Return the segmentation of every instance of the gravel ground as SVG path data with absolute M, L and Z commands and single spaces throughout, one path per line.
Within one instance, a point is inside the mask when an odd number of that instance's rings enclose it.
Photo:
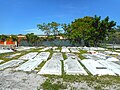
M 41 84 L 45 82 L 48 78 L 43 76 L 38 75 L 34 72 L 28 73 L 29 72 L 15 71 L 11 68 L 7 68 L 9 69 L 6 69 L 2 71 L 0 71 L 0 90 L 43 90 L 41 86 Z M 64 90 L 102 90 L 100 89 L 105 90 L 120 90 L 120 84 L 116 84 L 107 86 L 100 88 L 99 87 L 99 83 L 94 83 L 94 81 L 92 85 L 91 83 L 91 85 L 84 81 L 80 82 L 64 82 L 63 79 L 55 79 L 55 82 L 53 79 L 54 84 L 55 83 L 58 81 L 63 82 L 66 86 L 67 84 L 67 89 Z M 65 89 L 61 89 L 59 90 L 63 90 Z
M 101 86 L 95 83 L 94 85 L 89 85 L 88 83 L 84 82 L 79 82 L 69 83 L 68 81 L 69 87 L 68 85 L 68 90 L 120 90 L 120 84 L 111 85 L 104 87 Z M 100 86 L 100 87 L 99 88 L 99 86 Z
M 38 75 L 34 72 L 30 73 L 20 72 L 22 71 L 17 72 L 13 71 L 10 67 L 9 69 L 5 69 L 4 71 L 0 71 L 0 90 L 37 90 L 39 88 L 43 88 L 40 86 L 46 79 L 46 78 L 42 76 Z

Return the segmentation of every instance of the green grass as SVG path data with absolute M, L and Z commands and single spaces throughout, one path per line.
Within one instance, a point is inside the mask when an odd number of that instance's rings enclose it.
M 62 65 L 62 74 L 61 76 L 57 75 L 45 75 L 43 76 L 48 77 L 49 81 L 48 80 L 42 85 L 44 90 L 58 90 L 60 89 L 60 85 L 58 83 L 54 83 L 50 81 L 55 81 L 56 79 L 58 80 L 62 80 L 60 79 L 64 80 L 61 82 L 72 82 L 70 83 L 77 82 L 87 82 L 89 86 L 93 86 L 95 90 L 102 90 L 103 87 L 108 86 L 114 84 L 119 84 L 120 82 L 120 77 L 118 76 L 108 76 L 110 75 L 102 76 L 95 76 L 91 75 L 91 73 L 80 63 L 83 67 L 88 73 L 90 75 L 66 75 L 65 71 L 64 73 L 64 68 L 63 61 L 61 61 Z M 79 54 L 77 53 L 81 59 L 85 59 L 81 54 L 87 53 L 88 52 L 84 50 L 80 50 L 80 53 Z M 63 54 L 63 58 L 65 59 L 67 58 L 65 54 L 66 53 L 61 53 Z M 53 51 L 49 50 L 49 52 L 53 53 Z M 47 85 L 49 86 L 46 86 Z
M 5 57 L 16 53 L 12 52 L 8 52 L 10 53 L 4 53 L 0 54 L 0 59 L 5 60 L 3 61 L 8 61 L 12 59 L 9 58 L 7 58 Z
M 83 59 L 87 59 L 81 55 L 87 53 L 87 51 L 85 50 L 79 50 L 80 53 L 78 53 L 79 58 L 82 60 Z
M 59 47 L 56 49 L 61 51 L 61 49 L 63 48 Z
M 92 75 L 86 67 L 79 61 L 78 61 L 80 64 L 88 74 L 88 75 Z
M 94 76 L 90 74 L 84 66 L 85 65 L 83 65 L 80 63 L 89 74 L 90 75 L 66 75 L 66 73 L 64 71 L 64 65 L 63 61 L 61 61 L 62 65 L 62 73 L 61 77 L 60 75 L 42 75 L 48 78 L 42 85 L 43 89 L 46 90 L 54 90 L 65 89 L 67 88 L 66 84 L 62 83 L 64 82 L 68 83 L 67 82 L 75 83 L 73 82 L 87 82 L 89 86 L 94 86 L 95 90 L 102 90 L 103 87 L 111 85 L 119 84 L 120 82 L 120 76 L 108 76 L 110 75 L 102 76 Z M 8 53 L 0 54 L 0 59 L 5 60 L 5 62 L 13 59 L 17 59 L 22 56 L 30 52 L 39 52 L 40 49 L 33 49 L 29 51 L 22 51 L 20 52 L 20 51 Z M 85 59 L 81 54 L 87 53 L 88 52 L 84 50 L 80 50 L 80 53 L 75 53 L 80 56 L 78 57 L 81 59 Z M 22 54 L 20 55 L 19 55 L 11 59 L 5 58 L 5 57 L 16 53 L 20 53 Z M 40 70 L 44 65 L 46 62 L 47 61 L 43 61 L 36 69 L 36 70 Z M 55 53 L 51 50 L 45 50 L 51 53 L 50 54 L 49 59 L 51 58 L 53 53 Z M 63 58 L 66 59 L 67 59 L 67 55 L 66 57 L 65 53 L 61 53 L 63 54 Z M 56 80 L 57 80 L 57 82 L 53 82 Z
M 66 53 L 62 53 L 64 61 L 65 60 L 67 59 Z
M 99 76 L 95 75 L 97 76 L 89 75 L 68 75 L 64 74 L 60 76 L 56 75 L 45 75 L 43 76 L 48 77 L 49 83 L 49 86 L 47 82 L 48 82 L 48 81 L 46 82 L 42 85 L 44 90 L 55 90 L 55 89 L 58 90 L 60 89 L 60 85 L 59 87 L 60 83 L 58 86 L 55 84 L 59 84 L 57 83 L 55 83 L 53 82 L 57 80 L 59 82 L 64 82 L 64 84 L 61 83 L 62 85 L 67 87 L 68 83 L 67 85 L 67 82 L 72 83 L 76 82 L 80 83 L 85 82 L 87 83 L 89 87 L 92 87 L 96 90 L 100 90 L 105 89 L 103 88 L 111 85 L 120 84 L 120 76 L 113 76 L 107 75 L 103 76 Z M 69 87 L 73 90 L 72 88 L 75 88 L 73 87 Z M 57 87 L 53 86 L 56 85 Z M 47 86 L 47 89 L 46 88 Z
M 46 50 L 46 52 L 50 52 L 49 58 L 47 59 L 50 59 L 51 58 L 53 53 L 54 53 L 53 50 L 49 49 L 50 50 Z
M 105 84 L 110 85 L 114 83 L 120 83 L 120 77 L 118 76 L 109 76 L 111 75 L 100 76 L 86 75 L 65 75 L 63 78 L 64 81 L 69 82 L 78 82 L 85 81 L 89 83 L 94 82 L 92 83 L 96 82 L 94 83 Z
M 0 59 L 3 60 L 5 61 L 1 63 L 3 63 L 11 60 L 17 59 L 26 54 L 32 52 L 37 52 L 41 49 L 32 49 L 29 51 L 20 51 L 12 52 L 4 53 L 0 54 Z M 21 53 L 21 54 L 16 56 L 12 58 L 6 58 L 6 56 L 9 56 L 17 53 Z
M 21 53 L 21 54 L 14 57 L 11 59 L 17 59 L 26 54 L 30 53 L 30 51 L 21 51 L 16 53 Z
M 64 77 L 66 74 L 64 70 L 64 63 L 62 59 L 61 62 L 61 66 L 62 64 L 61 70 L 62 68 L 62 73 L 61 78 L 65 78 Z
M 55 83 L 54 83 L 49 79 L 48 79 L 42 84 L 43 90 L 55 90 L 66 89 L 67 87 L 67 86 L 63 84 L 63 83 L 59 81 Z
M 34 69 L 36 70 L 40 70 L 44 65 L 47 61 L 42 61 L 42 63 L 36 68 Z M 48 60 L 51 59 L 53 52 L 54 51 L 50 49 L 45 51 L 46 52 L 50 52 L 50 54 L 48 58 Z
M 35 70 L 39 70 L 43 67 L 46 62 L 47 61 L 42 61 L 42 63 L 36 68 L 35 69 Z
M 22 52 L 18 51 L 16 52 L 14 52 L 4 53 L 0 54 L 0 59 L 4 60 L 4 62 L 2 63 L 15 59 L 17 59 L 22 56 L 30 52 L 26 51 L 23 52 L 22 50 Z M 12 58 L 8 58 L 5 56 L 9 56 L 17 53 L 21 53 L 21 54 L 16 56 Z
M 43 48 L 37 48 L 35 49 L 31 49 L 30 52 L 42 52 L 40 50 Z

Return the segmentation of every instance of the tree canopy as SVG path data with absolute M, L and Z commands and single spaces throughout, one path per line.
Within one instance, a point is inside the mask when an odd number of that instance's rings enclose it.
M 75 42 L 81 43 L 82 40 L 85 46 L 86 44 L 86 46 L 93 45 L 98 45 L 100 41 L 103 41 L 106 37 L 107 35 L 108 37 L 108 31 L 109 33 L 114 31 L 113 27 L 116 25 L 116 22 L 112 21 L 109 21 L 109 17 L 108 16 L 104 19 L 102 21 L 100 16 L 96 16 L 96 15 L 93 17 L 86 16 L 83 18 L 79 18 L 77 19 L 67 26 L 64 24 L 63 28 L 65 31 L 67 35 L 68 39 L 70 39 L 72 43 L 77 43 Z
M 56 22 L 52 22 L 50 23 L 49 23 L 45 24 L 47 23 L 39 24 L 37 25 L 38 29 L 44 32 L 47 36 L 54 35 L 55 36 L 59 34 L 60 32 L 59 28 L 60 24 Z
M 33 34 L 35 33 L 29 33 L 31 34 L 26 34 L 26 37 L 27 41 L 33 45 L 35 44 L 35 41 L 36 43 L 39 39 L 40 38 L 36 35 Z
M 0 41 L 5 41 L 10 39 L 10 37 L 6 35 L 0 35 Z
M 18 41 L 18 39 L 17 35 L 11 35 L 12 42 L 13 41 Z
M 71 41 L 72 44 L 77 43 L 82 44 L 88 46 L 93 45 L 91 46 L 95 46 L 99 45 L 99 43 L 104 41 L 107 38 L 105 37 L 109 37 L 111 33 L 115 33 L 113 32 L 117 30 L 114 29 L 114 27 L 116 24 L 116 22 L 112 21 L 110 21 L 108 16 L 103 19 L 102 20 L 100 16 L 96 16 L 96 14 L 94 17 L 86 16 L 85 17 L 76 19 L 69 24 L 63 23 L 65 24 L 60 24 L 55 22 L 47 23 L 48 24 L 42 23 L 44 24 L 39 24 L 37 25 L 39 30 L 45 31 L 44 32 L 47 36 L 52 35 L 56 36 L 57 35 L 58 35 L 60 31 L 59 28 L 61 27 L 64 31 L 63 35 L 62 33 L 61 35 L 62 35 Z M 119 25 L 117 29 L 119 32 L 120 28 Z

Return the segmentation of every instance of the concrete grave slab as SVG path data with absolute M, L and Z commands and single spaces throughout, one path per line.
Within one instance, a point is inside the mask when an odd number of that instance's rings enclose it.
M 66 59 L 64 62 L 64 69 L 66 73 L 66 74 L 71 75 L 80 75 L 78 74 L 83 75 L 89 75 L 87 73 L 80 64 L 77 60 L 69 58 L 70 59 Z
M 57 75 L 61 75 L 62 74 L 61 65 L 61 61 L 60 60 L 56 60 L 50 59 L 50 60 L 45 63 L 45 64 L 38 73 L 39 74 L 44 74 Z
M 86 60 L 82 60 L 81 63 L 89 70 L 92 75 L 100 75 L 98 76 L 105 75 L 117 75 L 112 71 L 110 70 L 105 66 L 100 63 L 97 62 L 97 61 L 89 59 L 84 59 Z
M 96 61 L 98 62 L 105 66 L 112 71 L 120 76 L 120 65 L 110 61 L 98 60 L 100 61 Z
M 24 62 L 23 60 L 13 60 L 9 61 L 0 65 L 0 70 L 2 70 L 6 68 L 18 66 L 20 64 Z
M 68 48 L 66 47 L 62 47 L 61 52 L 70 52 Z
M 0 63 L 4 62 L 4 60 L 0 60 Z
M 52 57 L 51 58 L 51 59 L 56 60 L 64 60 L 62 54 L 63 53 L 53 53 Z
M 19 59 L 26 60 L 32 59 L 39 53 L 37 52 L 31 52 L 27 54 L 20 57 Z
M 72 53 L 66 53 L 67 58 L 75 59 L 80 60 L 80 59 L 76 54 Z
M 72 47 L 70 48 L 69 48 L 71 52 L 76 53 L 80 53 L 78 49 L 76 47 Z
M 46 61 L 48 58 L 50 54 L 49 52 L 41 52 L 41 53 L 37 55 L 34 59 L 31 59 L 24 63 L 15 69 L 17 70 L 30 71 L 31 71 L 38 67 L 38 65 L 39 65 L 43 62 L 41 61 Z

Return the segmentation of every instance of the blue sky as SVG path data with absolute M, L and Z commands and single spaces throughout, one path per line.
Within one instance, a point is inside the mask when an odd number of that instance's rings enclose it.
M 112 20 L 113 20 L 117 22 L 117 25 L 120 25 L 120 0 L 0 0 L 0 34 L 24 34 L 32 32 L 35 32 L 35 34 L 43 34 L 42 32 L 37 29 L 37 24 L 41 24 L 44 22 L 46 23 L 54 21 L 60 23 L 72 23 L 70 22 L 75 20 L 73 19 L 80 18 L 81 18 L 85 16 L 92 16 L 97 15 L 102 17 L 102 19 L 109 15 L 111 21 Z

